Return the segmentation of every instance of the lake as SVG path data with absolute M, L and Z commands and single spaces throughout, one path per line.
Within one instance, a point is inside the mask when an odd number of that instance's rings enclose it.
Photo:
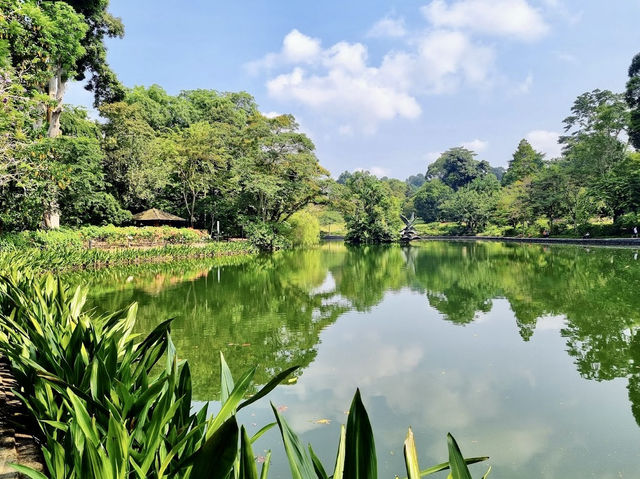
M 454 434 L 466 456 L 490 455 L 490 461 L 470 467 L 477 478 L 491 465 L 491 478 L 638 477 L 640 458 L 640 265 L 637 250 L 472 242 L 433 242 L 403 247 L 348 247 L 340 243 L 325 243 L 319 248 L 248 259 L 204 260 L 74 275 L 73 281 L 93 284 L 90 304 L 101 311 L 124 307 L 135 300 L 140 304 L 138 330 L 147 332 L 166 318 L 175 317 L 172 334 L 179 356 L 189 361 L 194 379 L 195 408 L 219 395 L 219 351 L 223 352 L 236 376 L 258 364 L 257 380 L 264 385 L 275 372 L 299 364 L 296 383 L 279 386 L 275 391 L 239 416 L 251 433 L 273 420 L 268 400 L 273 401 L 306 443 L 310 442 L 328 470 L 333 468 L 339 432 L 356 387 L 360 388 L 373 425 L 381 477 L 405 476 L 402 447 L 408 426 L 414 430 L 422 469 L 447 460 L 446 432 Z M 268 447 L 274 450 L 270 478 L 290 477 L 277 430 L 271 430 L 254 445 L 254 453 L 263 455 Z

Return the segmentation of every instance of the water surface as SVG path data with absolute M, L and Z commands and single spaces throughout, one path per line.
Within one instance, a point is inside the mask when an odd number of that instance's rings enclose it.
M 393 246 L 349 248 L 340 243 L 328 243 L 315 250 L 288 252 L 221 265 L 209 260 L 77 276 L 74 280 L 93 283 L 91 304 L 100 309 L 114 309 L 139 301 L 139 329 L 146 332 L 163 320 L 174 316 L 173 338 L 180 356 L 190 360 L 197 402 L 214 400 L 219 392 L 219 350 L 223 352 L 236 375 L 257 364 L 257 381 L 264 384 L 271 375 L 292 365 L 300 365 L 297 383 L 281 386 L 270 396 L 305 442 L 311 442 L 328 469 L 333 465 L 338 434 L 356 387 L 360 388 L 376 434 L 380 477 L 405 476 L 401 449 L 408 425 L 414 430 L 422 467 L 447 460 L 445 434 L 452 431 L 466 456 L 491 455 L 492 478 L 637 477 L 640 466 L 640 266 L 636 250 L 490 243 L 428 242 L 408 247 Z M 275 430 L 255 444 L 255 453 L 274 448 L 271 478 L 290 476 Z M 265 399 L 241 417 L 253 432 L 273 419 Z M 472 466 L 473 475 L 482 476 L 486 465 Z

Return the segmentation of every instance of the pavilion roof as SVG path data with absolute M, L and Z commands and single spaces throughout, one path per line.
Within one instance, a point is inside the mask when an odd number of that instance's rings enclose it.
M 138 221 L 175 221 L 186 222 L 187 220 L 172 214 L 163 211 L 155 208 L 153 208 L 148 210 L 141 212 L 133 216 L 133 220 Z

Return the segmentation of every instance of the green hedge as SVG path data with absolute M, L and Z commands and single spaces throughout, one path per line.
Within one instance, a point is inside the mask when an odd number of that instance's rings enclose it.
M 0 236 L 0 250 L 15 249 L 21 249 L 29 247 L 50 248 L 82 248 L 89 240 L 103 242 L 114 245 L 126 243 L 147 242 L 179 244 L 185 244 L 205 242 L 211 240 L 206 232 L 189 228 L 178 228 L 166 226 L 158 227 L 117 227 L 113 225 L 105 226 L 87 226 L 79 228 L 61 228 L 57 230 L 48 230 L 26 231 L 15 233 L 7 233 Z

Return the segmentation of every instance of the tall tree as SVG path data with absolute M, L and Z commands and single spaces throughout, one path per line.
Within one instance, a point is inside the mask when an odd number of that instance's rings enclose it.
M 522 139 L 513 155 L 512 161 L 510 160 L 508 168 L 502 179 L 502 185 L 507 186 L 517 181 L 525 178 L 534 174 L 542 168 L 544 155 L 534 149 L 526 139 Z
M 453 190 L 438 179 L 433 179 L 424 183 L 417 191 L 413 198 L 415 210 L 418 216 L 428 223 L 429 222 L 437 221 L 442 219 L 442 205 L 453 194 Z
M 399 203 L 390 190 L 389 185 L 367 172 L 356 172 L 346 181 L 345 196 L 340 204 L 348 230 L 345 240 L 354 243 L 378 243 L 387 242 L 397 238 L 400 230 L 400 207 Z
M 484 175 L 489 171 L 490 167 L 486 161 L 481 161 L 475 160 L 475 152 L 462 147 L 455 147 L 446 151 L 433 163 L 428 168 L 426 175 L 427 179 L 439 178 L 446 185 L 455 190 L 468 184 L 476 178 Z
M 625 99 L 630 110 L 629 135 L 630 141 L 636 150 L 640 150 L 640 53 L 633 58 L 628 71 L 628 75 L 629 79 L 626 85 Z

